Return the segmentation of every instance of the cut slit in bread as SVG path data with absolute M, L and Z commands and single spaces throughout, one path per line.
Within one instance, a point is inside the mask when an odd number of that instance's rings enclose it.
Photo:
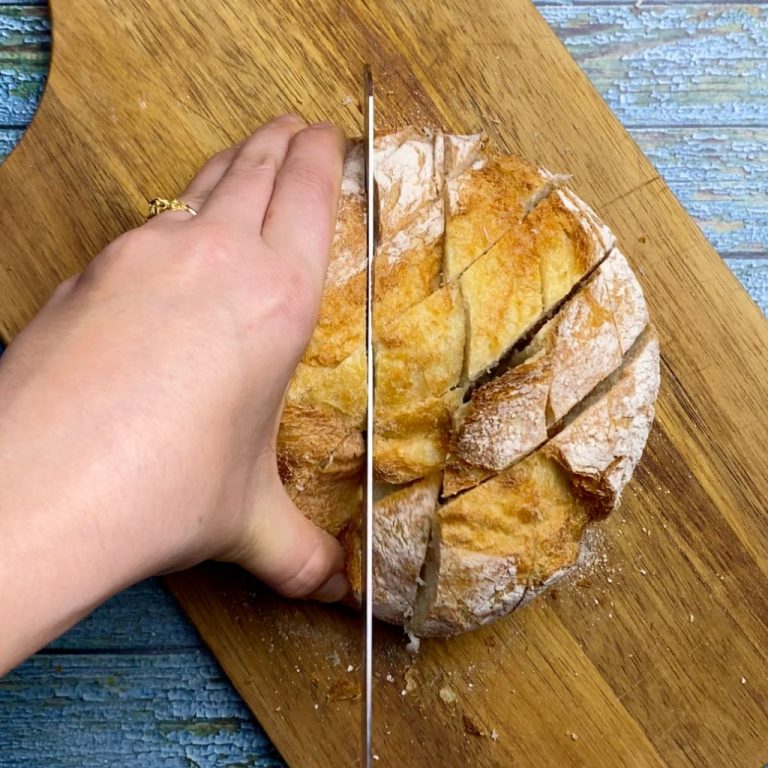
M 499 241 L 508 230 L 523 219 L 529 206 L 551 183 L 541 170 L 515 156 L 489 156 L 480 157 L 463 173 L 451 176 L 450 171 L 445 185 L 446 215 L 445 227 L 446 239 L 444 273 L 446 282 L 455 280 L 477 259 Z
M 612 508 L 636 461 L 648 427 L 648 400 L 627 390 L 625 400 L 632 412 L 614 419 L 620 408 L 612 394 L 647 345 L 648 332 L 632 344 L 648 321 L 642 291 L 623 260 L 614 251 L 614 236 L 591 209 L 564 185 L 566 180 L 517 158 L 495 155 L 484 136 L 448 136 L 439 131 L 408 131 L 377 138 L 380 235 L 374 262 L 374 353 L 375 381 L 374 468 L 377 485 L 376 507 L 381 531 L 375 542 L 381 589 L 373 607 L 378 616 L 426 635 L 468 630 L 523 605 L 571 566 L 584 525 Z M 343 541 L 360 529 L 365 397 L 365 254 L 361 142 L 351 142 L 346 162 L 336 232 L 318 326 L 290 386 L 278 443 L 278 469 L 292 499 L 310 517 L 334 534 L 344 527 Z M 488 451 L 479 451 L 474 429 L 497 434 Z M 352 578 L 354 552 L 346 553 Z
M 474 381 L 498 364 L 499 360 L 523 337 L 541 322 L 573 289 L 587 278 L 606 257 L 608 241 L 586 212 L 559 188 L 550 194 L 518 225 L 513 227 L 487 252 L 473 263 L 459 279 L 467 315 L 468 338 L 466 347 L 465 374 L 467 380 Z
M 509 361 L 507 369 L 474 391 L 469 401 L 459 409 L 444 476 L 444 495 L 449 496 L 476 484 L 495 472 L 505 469 L 545 441 L 555 425 L 621 364 L 623 356 L 648 323 L 648 316 L 640 287 L 622 254 L 615 248 L 606 260 L 535 336 L 527 347 Z
M 413 616 L 417 593 L 421 583 L 421 574 L 427 555 L 431 524 L 439 493 L 440 479 L 437 474 L 414 483 L 392 490 L 382 498 L 376 500 L 374 507 L 373 550 L 373 606 L 375 615 L 382 620 L 406 626 Z M 342 543 L 345 548 L 353 594 L 360 595 L 362 582 L 359 528 L 361 522 L 355 519 L 342 536 Z
M 602 518 L 618 505 L 623 487 L 639 459 L 653 419 L 653 406 L 658 390 L 658 344 L 654 332 L 646 330 L 608 386 L 591 396 L 580 413 L 573 417 L 556 436 L 521 461 L 470 490 L 437 507 L 423 577 L 409 631 L 420 636 L 453 634 L 483 625 L 521 605 L 530 589 L 537 593 L 563 575 L 577 562 L 584 528 L 591 521 Z

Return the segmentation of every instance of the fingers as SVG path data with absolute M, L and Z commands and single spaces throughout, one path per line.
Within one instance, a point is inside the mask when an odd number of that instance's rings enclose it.
M 307 125 L 296 115 L 284 115 L 263 126 L 244 142 L 206 201 L 203 210 L 205 218 L 212 221 L 217 220 L 235 235 L 252 241 L 260 236 L 262 225 L 273 191 L 278 172 L 286 158 L 292 138 Z
M 210 158 L 192 180 L 178 199 L 186 203 L 194 210 L 199 213 L 215 187 L 227 171 L 238 152 L 243 142 L 239 142 L 233 146 L 219 152 Z M 166 211 L 150 219 L 144 226 L 151 227 L 159 227 L 167 225 L 172 222 L 176 223 L 190 221 L 195 215 L 184 211 Z
M 334 229 L 337 203 L 340 190 L 345 150 L 344 135 L 338 128 L 325 124 L 316 124 L 294 135 L 277 177 L 262 231 L 262 238 L 273 250 L 316 276 L 320 286 L 324 277 Z
M 238 143 L 212 156 L 192 180 L 179 199 L 185 202 L 199 213 L 202 209 L 216 186 L 230 167 L 241 147 L 243 142 Z
M 296 115 L 283 115 L 258 129 L 252 136 L 212 156 L 193 179 L 178 199 L 186 203 L 200 215 L 219 184 L 226 180 L 222 187 L 225 200 L 221 207 L 226 206 L 232 215 L 231 201 L 242 195 L 249 199 L 240 200 L 241 209 L 248 203 L 247 219 L 260 207 L 260 220 L 262 219 L 272 191 L 277 170 L 282 163 L 292 136 L 307 125 Z M 172 222 L 184 222 L 192 219 L 194 214 L 183 211 L 167 211 L 151 219 L 148 224 L 158 226 Z M 253 196 L 254 191 L 260 192 L 257 196 Z
M 274 490 L 261 498 L 258 518 L 254 517 L 254 524 L 236 559 L 239 564 L 276 591 L 288 597 L 309 597 L 325 602 L 340 601 L 350 589 L 345 573 L 343 550 L 337 540 L 309 521 L 296 507 L 278 481 Z
M 260 236 L 282 257 L 303 261 L 300 266 L 314 271 L 320 281 L 324 275 L 332 238 L 344 156 L 344 137 L 337 128 L 322 123 L 307 128 L 303 120 L 294 115 L 283 115 L 260 128 L 248 139 L 213 156 L 193 179 L 179 198 L 200 214 L 200 221 L 218 221 L 236 238 L 252 242 Z M 167 211 L 151 219 L 145 226 L 159 227 L 191 221 L 195 215 L 184 211 Z

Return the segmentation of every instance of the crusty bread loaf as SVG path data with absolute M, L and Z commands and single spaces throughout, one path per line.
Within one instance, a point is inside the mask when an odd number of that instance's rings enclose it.
M 468 402 L 456 412 L 454 437 L 445 470 L 444 494 L 452 495 L 507 467 L 546 441 L 552 428 L 598 384 L 620 365 L 624 355 L 649 321 L 639 284 L 622 254 L 614 248 L 593 275 L 518 355 L 511 358 L 506 370 L 475 390 Z
M 458 633 L 480 626 L 524 604 L 575 565 L 586 525 L 615 509 L 643 449 L 652 422 L 659 375 L 658 348 L 639 283 L 611 233 L 594 211 L 565 186 L 566 179 L 516 157 L 494 154 L 483 135 L 461 136 L 408 129 L 376 140 L 380 235 L 374 270 L 374 363 L 375 367 L 374 466 L 378 483 L 374 532 L 374 613 L 424 636 Z M 365 442 L 365 250 L 362 189 L 363 161 L 359 141 L 348 148 L 334 245 L 318 327 L 291 384 L 278 438 L 278 463 L 284 484 L 301 510 L 344 542 L 353 591 L 361 589 L 359 533 Z

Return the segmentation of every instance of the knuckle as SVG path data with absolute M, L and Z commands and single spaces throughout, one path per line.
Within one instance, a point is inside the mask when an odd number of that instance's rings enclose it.
M 220 263 L 229 259 L 233 252 L 231 234 L 225 225 L 216 221 L 207 221 L 196 227 L 193 222 L 189 223 L 188 232 L 185 232 L 185 242 L 180 243 L 181 252 L 188 254 L 191 259 L 212 263 Z
M 146 227 L 141 226 L 125 232 L 119 235 L 104 251 L 115 256 L 144 251 L 153 246 L 157 239 L 157 233 L 152 231 Z
M 214 166 L 228 165 L 232 158 L 233 152 L 236 152 L 236 145 L 218 151 L 209 158 L 208 163 Z
M 273 121 L 274 124 L 280 126 L 287 126 L 292 128 L 306 125 L 305 121 L 297 113 L 285 113 L 276 117 Z
M 268 177 L 272 177 L 276 176 L 279 169 L 279 163 L 277 157 L 273 154 L 259 150 L 244 148 L 233 163 L 232 168 L 232 172 L 236 174 L 245 174 L 251 177 L 255 175 L 263 175 Z
M 310 278 L 303 270 L 292 267 L 281 269 L 280 273 L 273 282 L 273 312 L 282 323 L 286 323 L 297 330 L 303 335 L 307 335 L 314 326 L 316 318 L 318 298 L 317 291 Z
M 54 290 L 51 298 L 55 300 L 60 298 L 69 294 L 74 287 L 78 279 L 77 275 L 64 279 Z
M 293 140 L 300 146 L 306 145 L 307 151 L 310 155 L 321 156 L 343 156 L 345 145 L 344 132 L 336 126 L 328 123 L 318 123 L 301 132 Z
M 237 147 L 233 146 L 219 151 L 209 157 L 198 173 L 196 178 L 192 180 L 190 186 L 196 186 L 202 178 L 220 177 L 231 164 L 236 155 Z M 183 197 L 188 203 L 189 201 L 187 197 Z
M 105 248 L 99 254 L 88 266 L 85 273 L 90 277 L 97 275 L 102 276 L 122 273 L 126 267 L 157 248 L 157 233 L 143 227 L 139 227 L 121 234 Z
M 323 557 L 322 549 L 318 546 L 312 552 L 309 558 L 302 563 L 298 570 L 279 583 L 275 589 L 288 598 L 298 598 L 305 597 L 313 593 L 317 588 L 323 584 L 328 574 L 328 566 Z

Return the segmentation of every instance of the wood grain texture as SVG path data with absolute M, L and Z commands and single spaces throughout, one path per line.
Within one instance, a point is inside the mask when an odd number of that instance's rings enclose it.
M 598 594 L 597 598 L 606 611 L 601 613 L 595 608 L 591 607 L 593 599 L 595 599 L 594 588 L 583 590 L 583 605 L 579 605 L 583 613 L 583 617 L 585 625 L 590 621 L 597 623 L 614 621 L 618 614 L 615 612 L 615 601 L 612 607 L 609 602 L 614 599 L 613 593 Z M 659 528 L 660 520 L 653 516 L 648 520 L 641 518 L 635 519 L 635 515 L 629 515 L 625 518 L 629 521 L 623 525 L 619 525 L 617 529 L 611 535 L 621 538 L 625 535 L 625 531 L 628 527 L 631 531 L 633 526 L 637 524 L 638 529 L 631 534 L 637 539 L 638 549 L 635 551 L 630 550 L 629 554 L 639 558 L 645 551 L 639 548 L 642 542 L 643 537 L 646 535 L 642 528 L 653 532 L 654 535 L 661 534 L 661 529 Z M 683 607 L 680 620 L 681 624 L 680 633 L 674 634 L 673 638 L 676 652 L 680 653 L 683 649 L 678 647 L 681 636 L 685 641 L 686 635 L 690 635 L 689 640 L 688 648 L 695 658 L 698 658 L 697 653 L 697 645 L 702 644 L 708 641 L 702 637 L 701 627 L 694 629 L 685 626 L 685 606 L 679 606 L 675 603 L 676 607 Z M 710 716 L 715 717 L 722 714 L 723 710 L 730 706 L 738 706 L 738 702 L 734 703 L 730 700 L 739 695 L 739 691 L 743 691 L 743 695 L 760 697 L 760 692 L 755 692 L 751 685 L 752 681 L 748 680 L 746 685 L 741 687 L 741 677 L 738 682 L 733 684 L 733 689 L 726 686 L 723 694 L 728 701 L 728 704 L 724 704 L 721 710 L 715 709 L 714 711 L 710 710 L 707 714 Z M 697 712 L 689 707 L 683 710 L 684 717 L 687 721 L 686 726 L 689 730 L 695 728 L 698 723 L 704 722 L 701 719 L 697 720 Z M 460 701 L 462 701 L 462 706 L 467 706 L 463 700 L 470 692 L 474 690 L 474 683 L 472 689 L 468 688 L 469 682 L 464 681 L 464 685 L 459 687 L 458 693 L 462 694 Z M 646 656 L 637 662 L 639 664 L 648 663 L 650 660 L 650 675 L 654 675 L 654 665 L 656 661 L 656 657 L 652 654 Z M 663 644 L 667 641 L 661 640 L 653 648 L 655 654 L 659 657 L 664 657 L 667 652 Z M 642 567 L 646 574 L 636 572 L 641 576 L 645 576 L 652 574 L 654 578 L 659 578 L 659 574 L 655 573 L 648 568 L 648 564 L 643 562 L 637 567 Z M 428 697 L 426 699 L 427 703 L 432 703 L 432 705 L 442 706 L 442 702 L 434 697 L 435 689 L 431 689 L 432 698 Z M 642 475 L 638 480 L 641 484 L 647 482 L 651 485 L 656 479 L 655 474 L 648 478 L 644 479 Z M 663 698 L 663 702 L 662 706 L 668 706 L 669 692 L 662 690 L 660 694 Z M 453 712 L 453 720 L 454 724 L 461 728 L 463 724 L 459 722 L 459 712 Z M 633 511 L 635 510 L 634 503 L 642 504 L 651 503 L 651 499 L 644 499 L 638 502 L 631 502 Z M 616 642 L 620 639 L 623 641 L 634 639 L 631 637 L 627 638 L 623 633 L 616 636 Z M 630 607 L 632 612 L 645 607 L 642 603 L 639 606 L 633 603 Z M 588 627 L 585 633 L 587 642 L 592 642 L 592 636 Z M 615 660 L 611 654 L 602 651 L 598 654 L 596 650 L 597 655 L 603 654 L 613 663 L 611 659 Z M 582 733 L 578 741 L 574 743 L 574 746 L 584 742 L 584 734 Z M 663 108 L 655 104 L 654 109 L 655 113 L 663 112 Z M 733 671 L 735 674 L 738 670 L 738 657 L 733 665 Z M 613 576 L 615 584 L 619 582 L 619 578 L 614 572 Z M 151 735 L 145 735 L 145 742 L 155 737 Z M 566 758 L 564 765 L 577 764 L 572 762 Z M 733 585 L 727 582 L 722 582 L 728 586 L 723 589 L 730 589 Z M 183 696 L 183 689 L 180 689 L 176 695 Z M 672 690 L 672 694 L 676 692 L 680 701 L 680 692 Z M 701 618 L 696 614 L 694 624 Z M 206 762 L 204 758 L 202 764 L 217 764 L 210 762 Z M 571 596 L 565 595 L 563 599 L 573 599 Z M 630 660 L 636 655 L 630 651 Z M 679 151 L 683 151 L 683 149 L 678 149 L 674 151 L 675 156 Z M 623 8 L 627 12 L 632 12 L 631 8 Z M 110 662 L 106 659 L 103 665 L 107 666 Z M 209 753 L 206 759 L 211 760 L 211 753 Z M 654 446 L 654 455 L 659 449 Z M 699 764 L 702 765 L 708 765 L 707 761 Z M 671 514 L 676 510 L 672 509 L 668 513 Z M 625 649 L 623 656 L 626 657 L 627 653 Z M 617 585 L 617 589 L 622 589 L 623 587 Z M 158 755 L 168 753 L 157 752 Z M 661 488 L 656 492 L 661 494 Z M 576 600 L 581 600 L 577 594 Z M 699 169 L 692 168 L 692 172 Z M 642 682 L 639 687 L 643 689 Z M 84 749 L 82 754 L 87 754 Z M 623 621 L 627 621 L 626 615 Z M 118 729 L 115 733 L 121 733 Z M 124 758 L 120 761 L 124 764 Z M 65 664 L 68 659 L 64 659 Z M 728 680 L 732 682 L 730 676 Z M 679 763 L 683 765 L 689 763 Z M 685 508 L 684 512 L 689 511 Z M 546 736 L 551 735 L 547 732 Z M 573 733 L 579 733 L 574 730 Z M 26 763 L 30 765 L 35 763 Z M 621 562 L 620 558 L 617 562 Z M 692 623 L 688 620 L 688 624 Z M 672 577 L 674 580 L 674 573 Z M 608 635 L 610 638 L 610 631 Z M 649 521 L 651 525 L 648 525 Z M 558 609 L 560 600 L 558 603 Z
M 747 72 L 750 63 L 759 58 L 768 16 L 754 11 L 756 7 L 719 4 L 705 8 L 691 3 L 665 7 L 603 6 L 594 4 L 554 7 L 543 5 L 543 14 L 613 108 L 621 114 L 628 102 L 645 103 L 639 125 L 630 127 L 633 137 L 660 171 L 680 200 L 722 255 L 766 255 L 765 244 L 768 240 L 768 216 L 764 215 L 768 193 L 768 175 L 759 171 L 768 164 L 768 143 L 765 128 L 722 127 L 731 119 L 734 105 L 747 106 L 762 126 L 768 124 L 768 103 L 761 95 L 768 87 L 768 71 Z M 36 110 L 48 67 L 49 29 L 39 3 L 32 7 L 13 5 L 0 10 L 0 58 L 7 66 L 0 74 L 0 160 L 8 152 L 14 140 L 3 133 L 2 125 L 27 123 Z M 689 119 L 694 112 L 695 126 L 670 128 Z M 733 44 L 736 32 L 746 39 Z M 653 93 L 656 101 L 649 102 L 646 94 Z M 719 105 L 715 115 L 711 104 Z
M 637 8 L 635 4 L 580 3 L 540 4 L 543 15 L 627 127 L 655 125 L 764 125 L 768 98 L 768 63 L 764 54 L 768 40 L 768 8 L 765 4 L 711 3 L 649 3 Z M 23 42 L 30 69 L 48 42 L 43 6 L 7 5 L 0 13 L 0 45 L 3 40 Z M 30 116 L 35 104 L 33 100 L 16 117 Z M 34 68 L 35 76 L 44 78 L 44 68 Z
M 49 90 L 34 128 L 0 172 L 0 226 L 12 232 L 11 253 L 30 254 L 34 236 L 19 226 L 18 192 L 25 191 L 27 216 L 47 222 L 48 230 L 34 232 L 37 262 L 5 257 L 1 295 L 6 335 L 21 327 L 55 281 L 136 218 L 142 200 L 158 187 L 177 188 L 206 153 L 248 130 L 243 114 L 298 105 L 311 117 L 329 113 L 352 129 L 359 117 L 342 103 L 357 83 L 360 45 L 370 45 L 380 84 L 382 123 L 393 126 L 416 118 L 470 131 L 482 122 L 500 143 L 554 167 L 576 171 L 576 189 L 602 211 L 639 268 L 662 336 L 666 381 L 648 454 L 625 506 L 626 518 L 643 524 L 622 528 L 617 517 L 608 526 L 608 562 L 622 564 L 620 584 L 600 596 L 574 591 L 470 636 L 427 644 L 414 664 L 394 631 L 378 628 L 378 670 L 386 669 L 398 683 L 378 685 L 377 753 L 389 764 L 430 765 L 438 752 L 444 764 L 505 765 L 687 765 L 697 753 L 704 764 L 760 761 L 768 683 L 761 675 L 767 660 L 760 641 L 768 628 L 765 564 L 765 455 L 740 449 L 758 443 L 766 424 L 765 369 L 768 335 L 758 313 L 657 176 L 527 4 L 484 4 L 456 36 L 456 5 L 435 6 L 428 23 L 412 8 L 391 4 L 374 17 L 364 5 L 314 4 L 300 26 L 282 25 L 285 54 L 275 50 L 274 20 L 259 17 L 251 5 L 236 16 L 225 6 L 206 14 L 206 28 L 220 32 L 203 50 L 190 36 L 202 20 L 157 9 L 150 29 L 140 1 L 99 14 L 74 1 L 62 18 Z M 320 606 L 288 605 L 257 590 L 232 569 L 208 567 L 173 578 L 174 589 L 290 764 L 352 764 L 357 705 L 336 699 L 338 669 L 357 652 L 356 618 Z M 121 80 L 90 41 L 111 38 L 117 28 L 126 38 L 134 69 L 145 70 L 158 38 L 168 49 L 146 80 Z M 110 204 L 91 206 L 73 223 L 55 205 L 64 183 L 76 199 L 99 188 Z M 244 28 L 251 48 L 247 59 L 227 42 L 233 28 Z M 171 91 L 160 72 L 187 59 L 188 69 Z M 153 139 L 168 120 L 177 131 L 162 148 Z M 404 697 L 398 690 L 410 665 L 417 688 Z M 457 702 L 447 706 L 437 694 L 445 685 L 456 689 Z M 266 65 L 268 49 L 286 63 L 278 72 Z M 482 732 L 498 731 L 498 740 L 466 733 L 468 721 Z M 718 727 L 714 740 L 701 733 L 701 721 Z M 311 45 L 301 35 L 308 22 L 317 33 Z M 541 712 L 547 716 L 519 718 L 518 711 Z M 673 705 L 677 716 L 671 724 L 665 707 Z M 45 168 L 44 186 L 33 171 Z M 730 667 L 720 664 L 727 649 Z

